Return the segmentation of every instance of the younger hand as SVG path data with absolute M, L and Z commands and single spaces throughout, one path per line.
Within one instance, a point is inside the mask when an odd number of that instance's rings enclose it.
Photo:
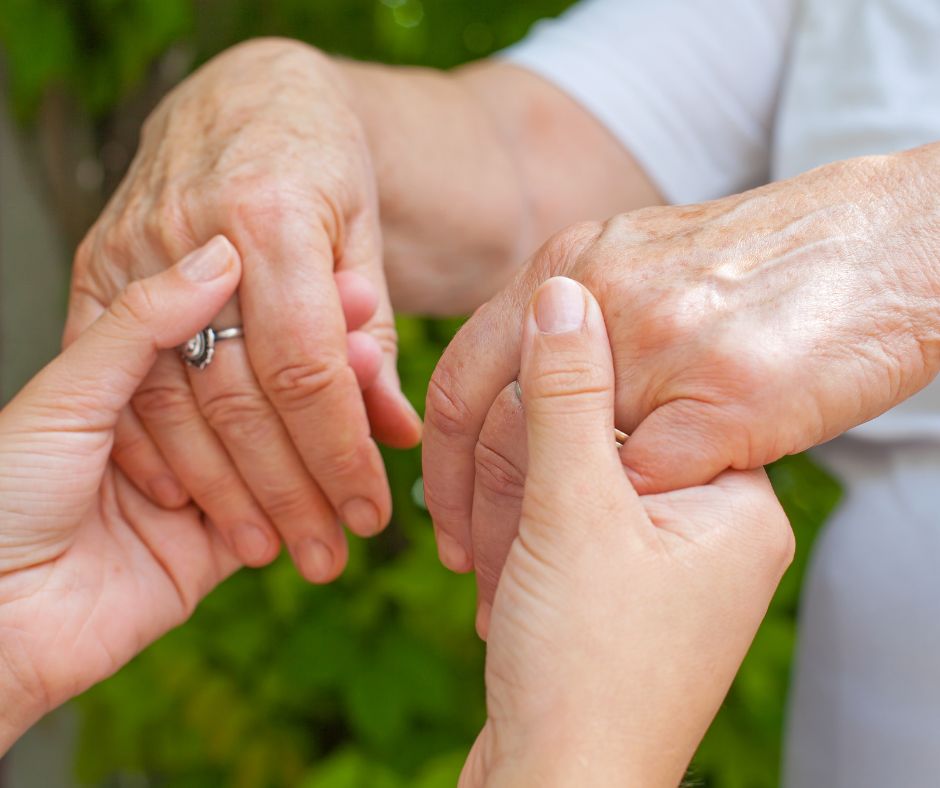
M 461 786 L 508 785 L 676 786 L 727 691 L 793 553 L 792 533 L 763 471 L 727 472 L 708 485 L 640 498 L 625 475 L 614 440 L 614 374 L 607 334 L 598 304 L 586 290 L 570 279 L 555 277 L 540 286 L 524 322 L 520 379 L 528 440 L 528 467 L 519 528 L 501 575 L 490 620 L 486 671 L 488 719 L 463 769 Z
M 116 671 L 143 647 L 187 618 L 198 601 L 240 565 L 214 527 L 192 506 L 166 510 L 149 501 L 109 460 L 118 416 L 152 366 L 160 349 L 174 348 L 210 322 L 236 290 L 242 269 L 239 257 L 228 240 L 218 236 L 165 272 L 134 283 L 60 356 L 39 373 L 0 414 L 0 755 L 38 717 Z

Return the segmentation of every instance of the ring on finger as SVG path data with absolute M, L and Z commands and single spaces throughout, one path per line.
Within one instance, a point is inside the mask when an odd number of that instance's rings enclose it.
M 240 338 L 244 336 L 244 331 L 241 325 L 217 330 L 210 327 L 205 328 L 179 347 L 180 356 L 187 365 L 201 370 L 206 368 L 211 362 L 214 356 L 216 342 L 228 339 Z

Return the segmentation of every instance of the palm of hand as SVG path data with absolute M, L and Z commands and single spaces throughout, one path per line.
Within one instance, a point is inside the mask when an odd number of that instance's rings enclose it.
M 0 545 L 0 636 L 1 656 L 28 697 L 36 699 L 40 714 L 116 671 L 147 644 L 186 619 L 200 598 L 238 566 L 214 529 L 203 524 L 200 513 L 192 505 L 176 510 L 163 510 L 149 501 L 109 462 L 100 461 L 109 448 L 105 444 L 81 459 L 90 441 L 101 444 L 100 435 L 72 435 L 71 449 L 51 455 L 38 450 L 28 461 L 20 453 L 16 459 L 37 480 L 27 492 L 4 498 L 6 534 L 25 534 L 31 538 Z M 46 511 L 16 514 L 16 502 L 32 498 L 48 501 Z M 68 436 L 53 436 L 61 449 L 69 445 Z
M 463 785 L 486 784 L 485 775 L 498 769 L 512 770 L 523 752 L 559 753 L 571 745 L 582 765 L 613 751 L 626 754 L 624 764 L 643 765 L 646 775 L 658 774 L 674 762 L 684 766 L 724 696 L 762 618 L 772 594 L 793 553 L 793 534 L 763 472 L 727 472 L 710 485 L 631 500 L 622 490 L 598 492 L 581 512 L 556 512 L 568 524 L 532 525 L 556 506 L 522 503 L 520 537 L 514 541 L 502 574 L 489 628 L 486 671 L 488 722 L 469 759 Z M 662 742 L 683 742 L 679 754 L 662 752 Z M 542 764 L 523 764 L 552 775 L 552 754 Z M 666 773 L 662 780 L 643 784 L 675 785 L 679 775 Z

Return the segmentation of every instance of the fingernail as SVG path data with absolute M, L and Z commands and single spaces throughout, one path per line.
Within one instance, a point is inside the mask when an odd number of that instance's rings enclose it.
M 437 541 L 439 557 L 444 566 L 456 572 L 464 572 L 469 570 L 471 562 L 468 553 L 456 539 L 446 532 L 437 528 Z
M 149 485 L 152 497 L 162 506 L 173 508 L 181 506 L 186 503 L 188 496 L 181 486 L 173 477 L 167 476 L 161 476 L 151 481 Z
M 232 264 L 231 247 L 224 237 L 220 235 L 215 237 L 204 246 L 188 255 L 179 264 L 180 273 L 186 278 L 195 282 L 207 282 L 219 277 L 228 271 Z
M 360 535 L 372 535 L 381 530 L 381 523 L 378 509 L 372 502 L 364 498 L 354 498 L 344 504 L 341 510 L 342 519 L 353 532 Z
M 334 560 L 332 552 L 321 540 L 310 538 L 299 543 L 294 549 L 294 557 L 304 577 L 312 582 L 321 583 L 329 582 L 333 577 L 333 568 Z
M 570 332 L 580 328 L 584 320 L 585 309 L 583 289 L 577 282 L 565 277 L 553 277 L 545 282 L 538 290 L 535 307 L 535 316 L 537 325 L 542 333 L 555 334 Z
M 256 525 L 249 523 L 245 523 L 236 527 L 232 533 L 232 539 L 237 556 L 246 564 L 252 566 L 264 563 L 268 558 L 271 548 L 271 540 L 266 530 Z

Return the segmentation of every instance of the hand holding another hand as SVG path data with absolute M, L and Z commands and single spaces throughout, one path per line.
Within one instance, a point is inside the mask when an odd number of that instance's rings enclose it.
M 175 266 L 151 278 L 131 284 L 61 356 L 45 367 L 0 414 L 0 683 L 0 754 L 41 715 L 115 672 L 146 645 L 187 618 L 199 600 L 240 565 L 217 529 L 192 505 L 174 509 L 161 508 L 139 492 L 109 458 L 118 417 L 162 350 L 175 347 L 210 321 L 236 291 L 242 264 L 232 245 L 219 236 Z
M 76 255 L 66 340 L 77 337 L 129 282 L 155 274 L 218 233 L 230 238 L 245 263 L 238 298 L 219 314 L 216 327 L 244 326 L 244 340 L 228 341 L 206 370 L 185 369 L 172 354 L 163 354 L 118 423 L 114 457 L 129 479 L 162 505 L 179 506 L 190 498 L 208 514 L 240 560 L 258 566 L 272 559 L 282 538 L 305 578 L 322 583 L 337 577 L 346 562 L 346 547 L 340 519 L 359 535 L 373 535 L 389 522 L 391 499 L 376 439 L 398 447 L 417 443 L 421 423 L 401 392 L 396 371 L 396 336 L 384 275 L 374 173 L 361 127 L 342 90 L 342 79 L 329 59 L 297 41 L 260 40 L 235 47 L 207 64 L 168 95 L 146 123 L 132 168 Z M 353 320 L 343 302 L 342 277 L 364 278 L 373 300 L 370 309 Z
M 727 468 L 751 469 L 820 443 L 887 410 L 928 383 L 940 365 L 936 295 L 940 290 L 940 275 L 923 222 L 937 210 L 935 192 L 924 185 L 922 157 L 938 156 L 935 147 L 898 155 L 843 162 L 737 196 L 699 205 L 648 209 L 619 216 L 603 224 L 581 224 L 550 239 L 506 290 L 473 315 L 444 354 L 429 388 L 424 447 L 426 499 L 437 529 L 442 560 L 453 569 L 476 568 L 483 605 L 492 599 L 503 561 L 515 534 L 526 464 L 525 435 L 513 390 L 526 305 L 541 281 L 559 273 L 579 280 L 596 295 L 608 325 L 616 380 L 615 426 L 631 435 L 619 455 L 640 495 L 705 484 Z
M 612 436 L 614 417 L 614 370 L 601 310 L 592 295 L 572 280 L 554 277 L 541 285 L 524 319 L 520 373 L 529 456 L 518 529 L 502 571 L 490 622 L 486 670 L 488 719 L 465 766 L 461 786 L 570 785 L 610 785 L 675 786 L 728 689 L 793 553 L 792 533 L 763 471 L 726 472 L 709 484 L 675 492 L 638 496 L 623 470 Z

